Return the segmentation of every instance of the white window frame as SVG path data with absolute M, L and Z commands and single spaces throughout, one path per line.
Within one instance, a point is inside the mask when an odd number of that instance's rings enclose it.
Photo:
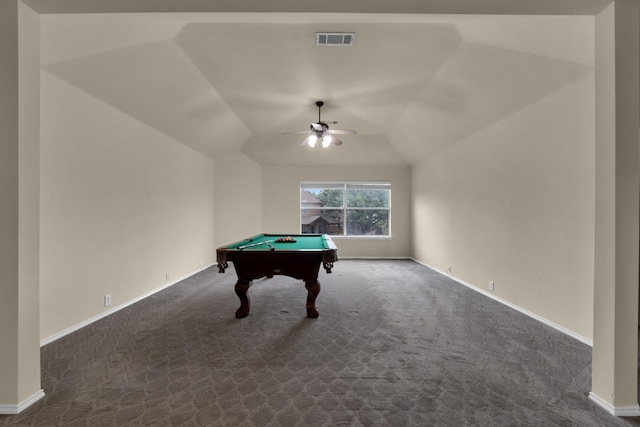
M 391 181 L 301 181 L 299 190 L 300 204 L 299 202 L 300 212 L 299 216 L 300 222 L 300 232 L 303 233 L 302 214 L 303 210 L 310 208 L 307 206 L 303 206 L 302 197 L 302 192 L 305 188 L 314 189 L 322 188 L 333 189 L 341 189 L 343 197 L 342 206 L 338 207 L 322 207 L 322 209 L 331 210 L 342 210 L 343 223 L 342 226 L 342 234 L 331 234 L 332 237 L 347 238 L 360 238 L 365 239 L 380 238 L 384 239 L 391 238 L 392 234 L 392 229 L 391 224 L 392 220 L 391 191 Z M 388 234 L 373 235 L 355 234 L 348 234 L 347 225 L 347 213 L 354 210 L 384 210 L 388 211 L 388 223 L 387 228 Z M 388 206 L 384 207 L 351 207 L 347 206 L 347 189 L 373 189 L 388 190 L 389 193 Z

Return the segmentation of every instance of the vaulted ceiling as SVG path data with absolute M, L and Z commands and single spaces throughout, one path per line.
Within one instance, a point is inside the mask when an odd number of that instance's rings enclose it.
M 259 163 L 267 165 L 311 164 L 342 165 L 410 164 L 503 119 L 593 72 L 593 15 L 505 15 L 350 13 L 251 13 L 208 12 L 204 13 L 79 13 L 42 15 L 42 70 L 74 86 L 184 144 L 213 158 L 239 149 Z M 281 133 L 308 129 L 309 123 L 317 121 L 316 99 L 326 102 L 321 117 L 335 129 L 357 129 L 358 135 L 342 137 L 343 145 L 326 149 L 305 147 L 298 144 L 305 136 Z M 315 32 L 355 32 L 355 43 L 349 47 L 315 46 Z M 604 1 L 581 1 L 596 10 Z M 45 5 L 35 0 L 28 2 L 37 10 Z

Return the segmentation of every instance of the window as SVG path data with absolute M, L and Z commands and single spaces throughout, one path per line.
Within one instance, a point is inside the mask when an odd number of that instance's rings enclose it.
M 306 234 L 323 234 L 349 236 L 390 236 L 390 202 L 391 184 L 387 182 L 302 182 L 300 188 L 300 205 L 301 233 Z

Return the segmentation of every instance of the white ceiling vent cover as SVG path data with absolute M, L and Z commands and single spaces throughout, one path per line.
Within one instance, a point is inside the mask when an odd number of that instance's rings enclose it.
M 353 43 L 355 33 L 316 33 L 316 45 L 321 46 L 351 46 Z

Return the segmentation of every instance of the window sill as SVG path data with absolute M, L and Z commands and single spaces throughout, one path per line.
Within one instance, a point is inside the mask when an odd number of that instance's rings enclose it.
M 353 240 L 357 240 L 355 239 L 364 240 L 391 240 L 392 236 L 391 235 L 387 236 L 375 236 L 377 235 L 371 236 L 364 236 L 346 235 L 348 236 L 340 235 L 328 235 L 334 240 L 342 239 Z

